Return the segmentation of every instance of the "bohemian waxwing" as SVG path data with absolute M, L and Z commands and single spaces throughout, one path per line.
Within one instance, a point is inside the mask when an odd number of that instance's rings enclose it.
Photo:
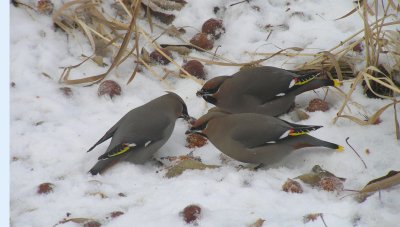
M 197 95 L 201 96 L 208 102 L 229 113 L 257 113 L 272 116 L 277 116 L 288 112 L 290 108 L 293 104 L 296 96 L 304 92 L 326 86 L 339 86 L 340 82 L 336 80 L 324 79 L 315 79 L 319 74 L 309 74 L 301 76 L 283 69 L 269 66 L 255 67 L 244 69 L 230 76 L 219 76 L 207 81 Z
M 194 122 L 192 128 L 186 133 L 197 133 L 209 139 L 213 144 L 217 148 L 223 153 L 236 160 L 246 163 L 261 164 L 268 165 L 278 162 L 295 150 L 306 147 L 325 147 L 338 150 L 343 152 L 343 147 L 339 145 L 318 139 L 306 134 L 307 132 L 315 130 L 323 126 L 316 126 L 293 124 L 272 116 L 252 113 L 228 114 L 217 109 L 213 109 Z
M 128 161 L 137 164 L 142 164 L 151 159 L 154 153 L 164 144 L 165 144 L 171 135 L 174 128 L 176 119 L 182 117 L 188 120 L 189 117 L 186 105 L 182 99 L 175 93 L 170 92 L 130 111 L 124 116 L 111 128 L 107 132 L 97 143 L 88 150 L 88 153 L 98 145 L 112 137 L 111 142 L 105 153 L 98 158 L 98 162 L 88 171 L 93 175 L 101 173 L 109 167 L 119 161 Z

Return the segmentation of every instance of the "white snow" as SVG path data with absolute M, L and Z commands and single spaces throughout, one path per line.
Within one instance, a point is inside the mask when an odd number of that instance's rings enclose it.
M 400 220 L 400 186 L 376 193 L 362 203 L 356 202 L 351 196 L 342 198 L 352 192 L 333 193 L 319 190 L 303 184 L 304 194 L 288 194 L 280 188 L 286 180 L 307 172 L 317 164 L 339 176 L 347 178 L 344 188 L 359 190 L 370 180 L 385 175 L 391 170 L 400 170 L 399 145 L 395 138 L 392 107 L 382 114 L 380 124 L 371 126 L 361 126 L 343 118 L 333 125 L 333 119 L 342 103 L 342 98 L 331 89 L 327 98 L 331 107 L 330 111 L 310 113 L 310 119 L 299 122 L 300 124 L 323 125 L 322 129 L 309 133 L 318 138 L 344 145 L 345 152 L 339 153 L 324 149 L 305 149 L 293 153 L 283 162 L 256 172 L 236 169 L 237 162 L 221 163 L 219 151 L 210 143 L 201 148 L 194 149 L 194 155 L 201 157 L 205 164 L 222 164 L 222 168 L 199 171 L 186 171 L 180 176 L 170 179 L 164 178 L 165 170 L 151 162 L 145 165 L 119 163 L 100 176 L 92 176 L 87 173 L 107 147 L 108 140 L 89 153 L 85 153 L 109 128 L 127 112 L 171 90 L 180 95 L 187 104 L 190 116 L 199 117 L 212 106 L 194 94 L 201 86 L 191 80 L 171 76 L 161 83 L 146 70 L 138 74 L 131 84 L 126 83 L 133 69 L 132 65 L 124 64 L 108 76 L 122 86 L 122 95 L 112 99 L 97 96 L 97 87 L 70 86 L 73 92 L 71 97 L 65 97 L 59 89 L 67 85 L 58 82 L 62 67 L 79 63 L 81 54 L 91 55 L 90 45 L 80 32 L 75 32 L 73 37 L 53 28 L 51 16 L 40 15 L 26 8 L 10 6 L 11 22 L 10 81 L 17 85 L 10 89 L 11 102 L 10 113 L 11 128 L 10 133 L 11 176 L 10 181 L 10 214 L 12 226 L 21 227 L 32 226 L 37 227 L 52 226 L 65 217 L 68 211 L 72 217 L 86 217 L 98 220 L 105 226 L 186 226 L 179 213 L 188 204 L 198 204 L 203 210 L 198 226 L 248 226 L 259 218 L 266 219 L 264 226 L 323 226 L 321 219 L 304 224 L 302 216 L 312 213 L 323 213 L 327 226 L 397 226 Z M 329 49 L 362 28 L 362 22 L 357 14 L 338 21 L 333 20 L 350 11 L 354 6 L 351 1 L 345 0 L 268 0 L 256 0 L 230 7 L 236 1 L 216 0 L 188 0 L 188 4 L 182 9 L 173 23 L 177 26 L 191 26 L 200 30 L 203 22 L 212 17 L 216 17 L 213 12 L 214 5 L 221 8 L 217 15 L 223 19 L 226 31 L 214 45 L 221 45 L 217 53 L 237 62 L 246 62 L 256 59 L 245 52 L 277 52 L 277 48 L 300 47 L 311 53 Z M 181 120 L 177 120 L 172 138 L 157 152 L 156 157 L 183 155 L 193 150 L 185 147 L 185 133 L 188 125 Z M 359 86 L 351 99 L 362 104 L 369 116 L 389 101 L 365 98 Z M 278 57 L 268 60 L 265 64 L 289 69 L 306 60 Z M 297 107 L 304 109 L 312 98 L 324 98 L 324 89 L 300 95 L 296 100 Z M 209 78 L 236 72 L 239 68 L 205 65 Z M 94 75 L 105 70 L 90 62 L 74 71 L 73 75 Z M 54 192 L 46 195 L 37 195 L 37 185 L 49 181 L 55 185 Z M 358 151 L 367 164 L 369 169 L 364 169 L 362 163 L 345 143 L 346 137 L 350 137 L 350 142 Z M 263 28 L 269 24 L 275 26 L 287 23 L 288 29 L 276 29 L 266 41 L 269 32 Z M 104 218 L 113 211 L 121 211 L 126 214 L 111 220 Z M 188 27 L 185 38 L 189 39 L 198 31 Z M 364 113 L 353 105 L 352 114 Z M 289 16 L 294 12 L 304 12 L 305 16 Z M 343 90 L 348 90 L 351 82 L 344 82 Z M 81 226 L 74 223 L 67 223 L 59 226 Z M 161 37 L 159 42 L 172 40 L 167 37 Z M 286 2 L 290 2 L 290 10 L 286 12 Z M 178 63 L 183 61 L 178 55 L 174 54 Z M 33 5 L 37 2 L 30 0 L 23 2 Z M 283 115 L 283 119 L 290 120 L 290 115 Z M 200 53 L 193 53 L 194 56 L 207 56 Z M 57 9 L 62 3 L 54 1 Z M 124 193 L 127 197 L 120 197 L 117 193 Z M 160 34 L 161 30 L 156 30 L 154 36 Z M 43 76 L 45 71 L 52 79 Z M 259 12 L 251 6 L 259 6 Z M 102 199 L 99 192 L 108 197 Z M 167 68 L 176 69 L 172 64 Z M 368 147 L 370 154 L 364 152 Z
M 10 103 L 9 77 L 10 67 L 9 63 L 10 49 L 10 42 L 9 33 L 10 23 L 9 2 L 1 1 L 0 4 L 0 14 L 1 16 L 0 25 L 3 30 L 3 34 L 0 38 L 0 46 L 1 50 L 0 58 L 2 63 L 2 67 L 0 67 L 1 74 L 0 81 L 0 103 L 2 107 L 2 113 L 0 119 L 0 123 L 1 127 L 0 132 L 0 148 L 2 152 L 2 158 L 0 160 L 0 179 L 3 184 L 3 186 L 0 191 L 0 197 L 2 201 L 10 201 L 10 189 L 9 185 L 10 179 L 10 161 L 9 157 L 10 143 L 10 108 L 9 101 Z M 2 214 L 2 218 L 0 218 L 0 226 L 9 226 L 10 220 L 10 208 L 9 203 L 5 202 L 0 205 L 0 213 Z

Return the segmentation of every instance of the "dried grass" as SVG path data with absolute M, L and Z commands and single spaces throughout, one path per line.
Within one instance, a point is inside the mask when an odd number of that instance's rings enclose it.
M 66 67 L 60 78 L 60 82 L 71 84 L 77 84 L 98 83 L 107 77 L 112 70 L 132 56 L 137 63 L 127 83 L 129 83 L 133 80 L 141 65 L 145 67 L 153 75 L 163 82 L 164 78 L 156 72 L 150 64 L 140 54 L 140 47 L 149 44 L 174 64 L 176 68 L 184 73 L 184 77 L 190 78 L 200 84 L 204 83 L 192 75 L 185 70 L 175 61 L 161 51 L 159 45 L 151 37 L 148 31 L 138 25 L 136 21 L 140 19 L 139 15 L 143 2 L 140 0 L 131 1 L 131 6 L 127 6 L 124 2 L 130 2 L 119 0 L 117 2 L 122 9 L 126 17 L 130 19 L 129 23 L 124 22 L 123 19 L 118 20 L 107 15 L 103 10 L 99 1 L 93 0 L 77 0 L 66 3 L 53 14 L 53 20 L 56 25 L 69 34 L 73 34 L 72 29 L 79 28 L 87 38 L 93 50 L 93 54 L 77 65 Z M 97 57 L 105 57 L 98 54 L 100 48 L 115 48 L 117 53 L 114 57 L 111 65 L 106 72 L 101 74 L 77 79 L 69 79 L 70 74 L 73 69 L 79 67 L 88 60 Z M 159 1 L 146 1 L 147 4 L 152 6 L 146 8 L 157 7 L 179 10 L 183 3 L 179 3 Z M 149 22 L 151 30 L 155 24 L 152 22 L 148 9 L 147 12 L 147 18 Z M 100 42 L 95 40 L 101 40 L 104 46 L 98 47 Z M 119 31 L 126 33 L 122 36 Z
M 400 90 L 400 31 L 394 29 L 400 24 L 399 12 L 400 10 L 400 4 L 395 4 L 392 0 L 382 1 L 374 0 L 368 4 L 368 1 L 358 1 L 358 5 L 348 13 L 336 20 L 343 19 L 355 13 L 359 14 L 364 23 L 364 28 L 358 31 L 331 49 L 317 53 L 303 53 L 303 50 L 292 52 L 284 51 L 280 51 L 276 53 L 248 53 L 252 55 L 273 56 L 279 55 L 290 57 L 312 57 L 312 59 L 297 67 L 295 71 L 300 73 L 312 71 L 324 72 L 329 77 L 337 78 L 340 80 L 347 80 L 352 83 L 351 89 L 346 93 L 340 90 L 338 90 L 343 97 L 343 101 L 342 105 L 334 119 L 334 123 L 340 118 L 344 118 L 349 119 L 361 125 L 368 125 L 375 124 L 383 112 L 393 105 L 395 109 Z M 355 116 L 344 114 L 345 107 L 351 110 L 350 106 L 364 109 L 361 105 L 351 100 L 351 97 L 355 89 L 360 83 L 364 84 L 365 90 L 369 91 L 377 97 L 391 100 L 391 103 L 382 107 L 372 115 L 362 119 Z M 354 50 L 358 45 L 363 45 L 365 49 L 365 54 L 363 58 L 354 55 Z M 394 121 L 397 140 L 400 138 L 398 118 L 394 108 Z M 357 72 L 355 68 L 361 63 L 365 63 L 362 69 Z M 380 87 L 387 92 L 385 94 L 375 88 Z
M 362 125 L 374 124 L 381 114 L 393 104 L 395 108 L 400 90 L 400 32 L 394 29 L 400 24 L 399 15 L 400 6 L 391 0 L 385 1 L 358 1 L 354 9 L 336 20 L 343 19 L 355 13 L 359 14 L 364 23 L 364 28 L 358 31 L 337 45 L 328 50 L 316 53 L 304 53 L 304 49 L 296 47 L 282 49 L 274 53 L 248 53 L 255 56 L 259 55 L 260 59 L 249 62 L 238 63 L 217 54 L 193 45 L 187 40 L 183 38 L 178 28 L 172 25 L 166 26 L 161 25 L 152 19 L 152 15 L 162 21 L 169 18 L 168 9 L 180 10 L 184 5 L 173 1 L 145 0 L 116 0 L 115 8 L 119 7 L 119 19 L 107 15 L 101 7 L 101 1 L 95 0 L 76 0 L 63 4 L 53 15 L 54 24 L 69 34 L 73 35 L 72 30 L 79 28 L 87 38 L 93 50 L 93 54 L 85 59 L 78 65 L 66 67 L 60 79 L 61 82 L 69 84 L 84 84 L 97 83 L 104 79 L 116 68 L 128 59 L 133 58 L 136 63 L 127 82 L 132 82 L 142 65 L 154 76 L 165 83 L 166 76 L 159 75 L 145 54 L 144 46 L 151 46 L 173 64 L 178 72 L 183 72 L 183 76 L 201 84 L 205 83 L 189 73 L 170 57 L 160 50 L 161 46 L 169 48 L 175 51 L 185 59 L 193 59 L 209 64 L 224 66 L 253 67 L 276 56 L 299 57 L 312 57 L 312 59 L 296 68 L 299 73 L 312 70 L 322 72 L 329 77 L 341 80 L 347 80 L 352 83 L 351 89 L 346 93 L 338 89 L 343 98 L 343 103 L 334 121 L 335 122 L 340 118 L 346 118 Z M 359 108 L 363 107 L 350 99 L 355 89 L 360 83 L 375 96 L 393 101 L 389 104 L 384 106 L 366 119 L 362 119 L 355 116 L 344 114 L 345 106 L 351 111 L 351 106 Z M 94 60 L 101 66 L 102 58 L 107 56 L 111 49 L 116 53 L 111 64 L 105 73 L 77 79 L 69 79 L 71 71 L 89 60 Z M 174 37 L 183 44 L 178 46 L 160 44 L 156 41 L 160 36 L 166 34 Z M 141 18 L 141 10 L 150 25 L 148 29 L 142 27 L 137 23 Z M 206 57 L 193 57 L 188 54 L 193 49 L 202 51 Z M 364 45 L 364 56 L 355 54 L 354 49 L 361 45 Z M 395 115 L 395 126 L 397 138 L 400 139 L 398 119 Z M 154 28 L 159 28 L 162 32 L 158 37 L 152 36 Z M 382 87 L 389 92 L 383 94 L 375 89 L 376 85 Z M 357 73 L 355 67 L 361 62 L 365 64 Z M 166 75 L 175 74 L 168 69 L 163 68 Z M 155 15 L 156 10 L 160 10 L 159 14 Z
M 400 36 L 399 31 L 392 30 L 391 26 L 400 24 L 398 9 L 392 1 L 388 1 L 386 5 L 382 2 L 374 0 L 370 6 L 366 1 L 362 1 L 358 7 L 364 23 L 363 36 L 356 41 L 356 43 L 364 42 L 365 50 L 365 65 L 358 73 L 356 77 L 352 80 L 352 86 L 350 90 L 346 95 L 343 103 L 337 114 L 337 116 L 334 120 L 335 123 L 339 118 L 347 118 L 361 125 L 368 125 L 375 124 L 383 112 L 390 106 L 394 105 L 394 122 L 396 135 L 396 139 L 400 139 L 399 128 L 399 124 L 396 113 L 396 105 L 399 101 L 397 99 L 400 92 L 400 86 L 395 82 L 394 78 L 400 71 L 400 55 L 398 50 L 400 49 Z M 356 86 L 361 83 L 365 84 L 366 89 L 373 93 L 377 97 L 384 99 L 388 99 L 393 102 L 382 107 L 372 115 L 367 117 L 367 119 L 361 119 L 354 116 L 343 114 L 344 107 L 348 104 Z M 380 60 L 383 56 L 394 61 L 383 64 Z M 371 24 L 369 23 L 370 19 L 370 15 L 374 16 L 375 21 Z M 382 18 L 378 18 L 380 6 L 383 13 Z M 379 87 L 384 88 L 388 92 L 382 92 L 377 90 Z M 384 21 L 392 18 L 393 21 L 389 22 Z M 388 13 L 394 11 L 393 14 Z M 384 73 L 381 69 L 385 69 Z

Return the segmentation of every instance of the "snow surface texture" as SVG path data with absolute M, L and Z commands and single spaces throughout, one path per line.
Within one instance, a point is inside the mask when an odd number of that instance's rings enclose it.
M 310 134 L 325 140 L 345 145 L 345 152 L 339 153 L 324 149 L 302 150 L 290 156 L 283 162 L 259 171 L 236 170 L 237 162 L 221 163 L 220 152 L 211 144 L 194 150 L 194 155 L 201 157 L 205 164 L 223 164 L 222 168 L 200 171 L 186 171 L 181 176 L 170 179 L 164 178 L 165 170 L 151 162 L 145 165 L 122 163 L 116 165 L 101 176 L 92 176 L 87 173 L 108 146 L 108 140 L 89 153 L 85 153 L 114 123 L 128 111 L 161 95 L 168 89 L 177 93 L 183 97 L 192 116 L 199 117 L 212 107 L 194 94 L 201 86 L 191 80 L 172 77 L 161 83 L 147 71 L 138 74 L 131 84 L 125 85 L 133 68 L 128 64 L 124 64 L 108 77 L 122 85 L 123 95 L 112 99 L 97 96 L 97 87 L 72 86 L 72 97 L 65 97 L 58 88 L 65 86 L 57 81 L 62 71 L 59 67 L 78 63 L 80 54 L 91 55 L 90 46 L 78 31 L 73 38 L 53 29 L 51 17 L 37 14 L 27 9 L 11 6 L 11 81 L 16 84 L 11 90 L 11 226 L 52 226 L 65 217 L 68 211 L 72 217 L 85 217 L 100 220 L 104 226 L 186 226 L 179 212 L 188 204 L 197 204 L 203 209 L 198 226 L 247 226 L 260 218 L 265 219 L 264 226 L 323 226 L 321 219 L 304 224 L 302 216 L 312 213 L 323 213 L 327 226 L 398 226 L 400 219 L 400 188 L 396 187 L 374 194 L 362 203 L 358 203 L 351 197 L 341 198 L 351 192 L 338 194 L 315 189 L 303 184 L 304 194 L 288 194 L 280 188 L 286 180 L 307 172 L 317 164 L 341 177 L 346 177 L 345 189 L 360 189 L 369 181 L 400 167 L 399 146 L 395 139 L 392 108 L 383 114 L 379 125 L 363 127 L 344 119 L 333 125 L 332 120 L 341 104 L 341 98 L 333 92 L 329 93 L 327 100 L 332 108 L 328 111 L 310 113 L 310 118 L 299 123 L 325 126 Z M 281 48 L 293 47 L 310 48 L 309 52 L 329 49 L 362 27 L 362 23 L 356 14 L 339 21 L 333 20 L 349 12 L 354 6 L 350 0 L 304 1 L 256 0 L 230 7 L 235 1 L 217 0 L 189 1 L 174 22 L 176 26 L 190 26 L 200 29 L 203 22 L 212 17 L 219 17 L 224 20 L 226 31 L 214 46 L 221 45 L 217 53 L 238 62 L 245 62 L 254 59 L 244 51 L 274 52 Z M 188 126 L 182 120 L 178 120 L 172 137 L 157 153 L 157 157 L 183 155 L 193 150 L 185 147 L 185 132 Z M 370 114 L 389 102 L 381 100 L 367 99 L 358 88 L 352 98 L 366 107 Z M 300 95 L 296 101 L 298 107 L 304 109 L 312 98 L 323 98 L 324 90 L 320 89 Z M 277 56 L 264 64 L 291 69 L 300 61 Z M 237 72 L 237 67 L 207 66 L 208 78 Z M 105 71 L 92 62 L 74 71 L 74 75 L 92 75 Z M 37 185 L 48 181 L 56 185 L 52 194 L 40 195 L 36 193 Z M 367 170 L 344 142 L 348 136 L 367 164 Z M 288 24 L 288 29 L 275 30 L 266 41 L 269 32 L 262 29 L 266 24 L 277 25 Z M 126 214 L 112 220 L 104 219 L 112 211 L 121 211 Z M 197 32 L 189 27 L 185 38 L 189 39 Z M 304 12 L 305 16 L 289 16 L 295 11 Z M 215 5 L 222 9 L 216 16 L 213 12 Z M 163 36 L 160 42 L 176 41 Z M 59 226 L 81 226 L 74 223 L 67 223 Z M 345 83 L 342 89 L 347 90 L 351 83 Z M 286 12 L 286 2 L 290 2 L 290 10 Z M 51 79 L 43 76 L 42 71 L 50 75 Z M 174 54 L 179 64 L 183 60 Z M 291 120 L 290 115 L 284 115 L 284 119 Z M 103 199 L 98 192 L 102 193 L 108 197 Z M 260 10 L 256 10 L 251 6 L 258 6 Z M 195 57 L 203 54 L 194 52 Z M 56 1 L 56 8 L 62 4 Z M 119 197 L 121 192 L 127 197 Z M 368 147 L 370 154 L 364 152 Z

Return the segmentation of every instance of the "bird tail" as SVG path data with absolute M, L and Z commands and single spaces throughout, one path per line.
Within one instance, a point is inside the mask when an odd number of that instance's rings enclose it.
M 299 149 L 305 147 L 316 147 L 321 146 L 319 147 L 324 147 L 336 150 L 339 152 L 340 152 L 344 151 L 344 147 L 340 145 L 326 141 L 318 139 L 309 135 L 305 134 L 303 135 L 294 137 L 290 140 L 292 144 L 295 149 Z
M 342 84 L 339 80 L 335 79 L 331 80 L 332 79 L 316 79 L 319 75 L 319 73 L 315 73 L 311 74 L 308 74 L 302 75 L 293 79 L 292 83 L 291 81 L 292 86 L 290 87 L 289 92 L 291 91 L 295 93 L 295 95 L 297 95 L 307 91 L 317 89 L 321 87 L 330 86 L 338 87 Z
M 340 145 L 326 141 L 324 141 L 320 140 L 324 143 L 323 144 L 322 146 L 336 150 L 339 152 L 343 152 L 344 151 L 344 147 Z
M 303 85 L 317 78 L 320 74 L 319 72 L 318 72 L 313 71 L 309 72 L 302 74 L 299 76 L 295 78 L 294 77 L 293 85 L 296 87 Z M 337 87 L 342 85 L 342 84 L 339 80 L 335 79 L 331 80 L 332 79 L 324 79 L 327 84 L 324 86 L 333 86 Z M 294 71 L 295 74 L 298 74 L 298 72 Z
M 107 169 L 114 165 L 118 160 L 119 159 L 108 159 L 104 160 L 99 160 L 88 172 L 93 175 L 101 174 L 102 173 Z

